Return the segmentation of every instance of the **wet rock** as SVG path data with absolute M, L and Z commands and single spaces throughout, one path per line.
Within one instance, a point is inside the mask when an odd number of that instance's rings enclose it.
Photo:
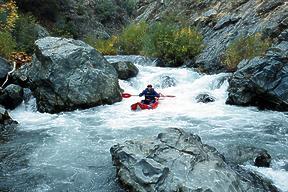
M 245 170 L 241 169 L 234 171 L 225 161 L 222 155 L 218 153 L 215 148 L 202 143 L 199 136 L 187 133 L 180 129 L 168 129 L 164 132 L 159 134 L 157 138 L 152 138 L 148 140 L 135 141 L 126 141 L 126 143 L 114 145 L 110 150 L 114 164 L 117 169 L 117 176 L 124 187 L 130 191 L 148 192 L 149 191 L 205 191 L 218 192 L 234 190 L 235 191 L 247 191 L 252 192 L 277 191 L 277 189 L 270 184 L 266 183 L 256 176 L 251 176 L 251 179 L 246 179 Z
M 27 85 L 26 87 L 30 88 L 33 93 L 33 96 L 36 98 L 37 108 L 40 112 L 44 112 L 55 113 L 63 111 L 68 111 L 80 108 L 81 109 L 106 104 L 111 104 L 121 100 L 120 89 L 118 82 L 118 75 L 113 66 L 111 66 L 103 56 L 93 48 L 81 41 L 70 39 L 50 37 L 47 37 L 36 41 L 36 54 L 31 64 L 23 66 L 17 73 L 18 79 L 24 79 Z
M 242 165 L 245 163 L 255 164 L 256 163 L 255 159 L 256 159 L 262 156 L 262 155 L 266 157 L 270 157 L 270 159 L 269 164 L 271 160 L 271 157 L 265 149 L 248 146 L 237 146 L 235 147 L 231 147 L 225 154 L 225 158 L 227 162 L 236 164 L 241 165 Z M 267 161 L 268 163 L 268 160 Z
M 195 100 L 196 98 L 197 103 L 201 102 L 204 103 L 214 102 L 215 100 L 215 98 L 214 97 L 209 95 L 210 94 L 204 93 L 202 94 L 198 94 L 200 95 L 196 96 Z
M 8 63 L 8 61 L 0 57 L 0 85 L 1 87 L 4 82 L 6 78 L 8 72 L 12 70 L 12 66 Z
M 287 74 L 288 69 L 287 65 L 288 57 L 288 41 L 283 41 L 269 50 L 265 57 L 262 58 L 258 57 L 248 61 L 246 60 L 242 61 L 238 66 L 239 68 L 234 74 L 230 80 L 229 83 L 227 104 L 244 105 L 242 106 L 250 105 L 259 106 L 257 107 L 277 110 L 284 111 L 288 110 L 288 72 Z
M 161 76 L 159 82 L 160 80 L 160 83 L 155 85 L 155 87 L 164 89 L 165 88 L 172 87 L 176 86 L 177 81 L 176 80 L 174 77 L 171 77 L 167 75 L 163 75 L 165 76 Z
M 137 76 L 137 75 L 139 71 L 137 67 L 131 62 L 127 61 L 120 61 L 118 62 L 112 63 L 112 65 L 116 70 L 118 74 L 118 78 L 122 80 L 126 80 L 133 77 Z
M 19 105 L 22 103 L 23 99 L 23 94 L 24 96 L 23 89 L 23 88 L 18 85 L 10 84 L 5 89 L 0 92 L 0 104 L 4 106 L 7 109 L 14 109 Z
M 271 156 L 267 153 L 263 153 L 259 155 L 255 160 L 255 161 L 254 165 L 258 167 L 270 167 L 271 161 Z
M 7 111 L 0 105 L 0 144 L 2 144 L 8 141 L 11 136 L 15 131 L 17 127 L 18 122 L 13 120 L 9 115 Z M 2 168 L 3 168 L 2 164 L 1 167 Z M 3 153 L 2 156 L 3 158 Z

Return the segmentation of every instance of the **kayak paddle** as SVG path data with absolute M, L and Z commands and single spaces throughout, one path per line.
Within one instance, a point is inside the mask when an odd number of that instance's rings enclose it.
M 138 95 L 134 95 L 127 93 L 122 93 L 122 97 L 125 98 L 130 98 L 132 96 L 140 96 Z M 166 95 L 160 94 L 160 97 L 175 97 L 177 96 L 170 95 Z

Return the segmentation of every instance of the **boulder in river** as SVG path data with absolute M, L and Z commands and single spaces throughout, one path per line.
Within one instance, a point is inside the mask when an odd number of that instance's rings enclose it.
M 227 162 L 236 164 L 241 165 L 248 162 L 248 163 L 253 164 L 256 166 L 263 167 L 269 167 L 271 162 L 271 157 L 267 150 L 250 146 L 238 146 L 236 147 L 231 147 L 225 155 L 225 158 Z
M 201 93 L 203 94 L 198 94 L 200 95 L 196 96 L 195 100 L 196 98 L 197 103 L 201 102 L 204 103 L 214 102 L 215 100 L 216 99 L 212 96 L 210 96 L 210 95 L 206 93 Z
M 34 56 L 31 64 L 23 66 L 15 75 L 18 81 L 24 80 L 33 93 L 33 95 L 36 99 L 37 109 L 41 112 L 55 113 L 63 111 L 68 111 L 80 108 L 80 109 L 87 108 L 104 104 L 111 104 L 121 100 L 120 87 L 118 81 L 118 75 L 116 71 L 100 53 L 90 46 L 79 40 L 51 37 L 46 37 L 36 41 L 36 56 Z
M 288 111 L 288 68 L 287 64 L 288 60 L 288 41 L 283 41 L 270 49 L 269 50 L 265 57 L 257 57 L 251 60 L 244 60 L 238 65 L 238 69 L 233 75 L 229 82 L 228 95 L 227 104 L 243 105 L 244 106 L 250 105 L 257 106 L 261 108 L 265 108 L 284 111 Z
M 117 169 L 117 175 L 122 185 L 130 191 L 144 192 L 157 191 L 198 191 L 221 192 L 229 191 L 250 192 L 255 192 L 278 191 L 275 187 L 256 176 L 251 176 L 251 179 L 246 179 L 243 173 L 234 170 L 225 162 L 224 158 L 215 148 L 208 145 L 202 144 L 200 137 L 196 135 L 185 132 L 181 129 L 173 128 L 159 134 L 158 137 L 139 141 L 131 140 L 121 144 L 114 145 L 110 150 L 114 164 Z
M 133 77 L 137 76 L 137 75 L 139 71 L 138 69 L 132 62 L 128 61 L 118 61 L 120 62 L 111 63 L 112 65 L 116 70 L 118 74 L 118 78 L 122 80 L 126 80 Z
M 18 85 L 10 84 L 5 89 L 1 90 L 0 91 L 0 104 L 4 106 L 7 109 L 14 109 L 19 105 L 22 103 L 24 95 L 23 88 Z

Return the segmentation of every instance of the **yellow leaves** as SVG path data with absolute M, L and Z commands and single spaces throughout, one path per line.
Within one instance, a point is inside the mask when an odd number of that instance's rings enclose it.
M 0 27 L 1 29 L 10 31 L 15 27 L 15 23 L 18 17 L 16 2 L 13 0 L 9 0 L 8 2 L 0 5 Z
M 117 54 L 117 50 L 115 45 L 117 44 L 118 40 L 119 39 L 115 36 L 113 36 L 109 39 L 105 40 L 97 40 L 94 46 L 98 51 L 105 55 L 115 55 Z

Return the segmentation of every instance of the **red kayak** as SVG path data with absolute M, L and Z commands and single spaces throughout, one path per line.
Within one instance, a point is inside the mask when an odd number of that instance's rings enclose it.
M 141 110 L 148 109 L 154 109 L 158 107 L 159 102 L 157 99 L 156 102 L 148 105 L 149 104 L 144 104 L 140 102 L 138 102 L 134 104 L 131 105 L 131 110 L 136 111 L 134 110 L 141 109 Z

